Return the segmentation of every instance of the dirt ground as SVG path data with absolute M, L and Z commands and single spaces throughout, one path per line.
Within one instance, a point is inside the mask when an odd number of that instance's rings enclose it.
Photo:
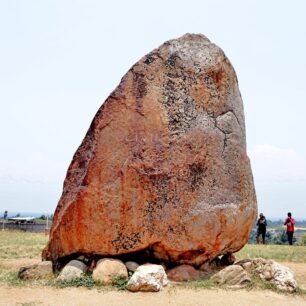
M 190 289 L 179 287 L 169 286 L 162 291 L 157 293 L 132 293 L 125 291 L 88 289 L 84 288 L 67 288 L 63 289 L 45 288 L 31 288 L 0 286 L 0 306 L 8 306 L 12 305 L 16 306 L 57 305 L 66 306 L 105 305 L 110 306 L 114 305 L 119 306 L 126 306 L 131 305 L 135 306 L 160 305 L 167 305 L 186 306 L 191 305 L 195 306 L 200 305 L 223 305 L 229 306 L 250 305 L 267 305 L 271 306 L 288 305 L 306 305 L 306 297 L 287 294 L 279 294 L 269 290 L 243 290 L 203 289 Z M 300 287 L 306 290 L 306 264 L 300 263 L 283 263 L 292 269 L 295 273 Z M 27 261 L 23 260 L 5 260 L 5 265 L 11 269 L 16 271 L 22 265 L 32 264 L 38 261 L 33 259 Z
M 285 295 L 266 290 L 262 291 L 233 290 L 206 290 L 204 289 L 198 290 L 178 288 L 169 288 L 157 293 L 136 293 L 113 291 L 100 292 L 83 288 L 56 289 L 44 288 L 12 288 L 0 287 L 0 305 L 6 306 L 11 305 L 51 305 L 73 306 L 90 305 L 124 306 L 131 305 L 135 306 L 154 305 L 174 305 L 178 306 L 199 305 L 221 305 L 232 306 L 259 305 L 279 306 L 282 305 L 306 305 L 306 297 Z
M 286 262 L 282 262 L 280 263 L 290 268 L 295 273 L 298 284 L 300 288 L 306 290 L 306 264 L 304 263 L 298 263 Z

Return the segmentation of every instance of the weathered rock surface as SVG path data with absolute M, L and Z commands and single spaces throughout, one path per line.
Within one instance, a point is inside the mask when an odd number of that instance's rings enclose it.
M 45 261 L 29 266 L 25 267 L 21 267 L 18 273 L 18 277 L 22 279 L 46 279 L 51 278 L 53 277 L 53 273 L 52 262 L 50 261 Z
M 245 269 L 247 270 L 251 270 L 252 265 L 252 261 L 254 260 L 247 258 L 242 260 L 241 260 L 235 263 L 235 265 L 239 265 Z
M 119 278 L 126 279 L 128 278 L 128 272 L 126 267 L 122 261 L 116 259 L 112 259 L 106 258 L 107 259 L 102 259 L 98 261 L 96 266 L 93 272 L 92 276 L 95 282 L 101 283 L 104 284 L 112 284 L 115 280 Z
M 295 291 L 297 287 L 297 282 L 294 273 L 287 267 L 276 262 L 272 260 L 268 260 L 260 258 L 252 260 L 251 269 L 256 273 L 257 273 L 262 280 L 270 282 L 276 285 L 276 287 L 280 290 L 286 291 L 291 293 Z
M 221 260 L 217 257 L 216 258 L 210 261 L 207 261 L 200 266 L 199 269 L 201 271 L 205 273 L 205 275 L 210 275 L 215 273 L 224 268 L 225 267 L 221 264 Z
M 235 71 L 221 49 L 202 35 L 187 34 L 180 38 L 168 41 L 138 61 L 128 72 L 98 111 L 81 145 L 74 156 L 66 176 L 63 193 L 55 213 L 48 245 L 43 252 L 43 258 L 55 261 L 64 256 L 75 254 L 95 254 L 105 256 L 118 255 L 151 248 L 154 255 L 159 260 L 198 265 L 219 255 L 237 252 L 247 241 L 257 212 L 256 200 L 250 163 L 246 153 L 245 128 L 243 106 Z
M 178 282 L 195 280 L 200 279 L 203 275 L 202 271 L 196 270 L 193 266 L 187 265 L 181 265 L 167 271 L 167 276 L 169 280 Z
M 138 267 L 137 269 L 128 282 L 127 287 L 128 290 L 133 292 L 142 291 L 149 292 L 147 291 L 155 292 L 159 291 L 168 284 L 167 276 L 164 269 L 161 265 L 150 264 L 146 264 Z
M 135 262 L 131 261 L 129 261 L 125 263 L 126 268 L 130 271 L 135 272 L 136 270 L 139 266 L 139 264 Z
M 241 266 L 237 265 L 233 265 L 225 268 L 220 271 L 211 277 L 211 280 L 216 283 L 220 285 L 223 285 L 231 287 L 243 287 L 247 285 L 252 281 L 247 273 Z
M 74 279 L 81 278 L 86 271 L 87 267 L 83 262 L 76 260 L 71 260 L 68 264 L 64 266 L 64 267 L 57 278 L 59 280 L 64 281 L 68 281 Z

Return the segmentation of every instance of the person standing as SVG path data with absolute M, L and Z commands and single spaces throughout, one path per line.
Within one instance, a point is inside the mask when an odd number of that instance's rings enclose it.
M 265 240 L 266 232 L 267 222 L 265 216 L 264 217 L 263 213 L 260 213 L 259 219 L 257 221 L 257 231 L 256 240 L 258 245 L 260 242 L 260 241 L 259 237 L 262 236 L 262 243 L 265 244 Z
M 293 239 L 294 229 L 295 220 L 292 216 L 291 212 L 288 212 L 287 217 L 284 223 L 287 227 L 287 233 L 289 244 L 290 245 L 294 244 L 293 243 Z

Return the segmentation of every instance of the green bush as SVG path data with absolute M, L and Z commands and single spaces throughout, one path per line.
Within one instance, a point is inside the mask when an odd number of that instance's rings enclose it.
M 125 290 L 127 286 L 128 280 L 129 280 L 128 278 L 120 277 L 115 277 L 112 281 L 114 286 L 119 290 Z

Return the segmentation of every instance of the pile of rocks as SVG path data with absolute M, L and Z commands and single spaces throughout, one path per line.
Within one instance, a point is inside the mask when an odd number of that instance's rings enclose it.
M 167 276 L 162 265 L 149 264 L 139 265 L 135 262 L 127 262 L 124 264 L 120 259 L 104 258 L 89 266 L 86 266 L 83 262 L 76 260 L 70 261 L 61 271 L 57 279 L 62 280 L 69 280 L 82 277 L 89 269 L 93 268 L 92 275 L 93 280 L 98 284 L 109 285 L 114 285 L 119 280 L 127 280 L 127 289 L 131 291 L 158 291 L 168 284 Z M 128 281 L 129 275 L 133 273 L 132 277 Z
M 211 280 L 220 285 L 224 285 L 228 287 L 239 288 L 247 286 L 251 281 L 251 275 L 257 275 L 262 281 L 270 283 L 276 286 L 277 289 L 291 293 L 296 291 L 297 287 L 297 282 L 294 273 L 289 268 L 274 261 L 261 258 L 255 259 L 246 259 L 239 261 L 233 265 L 225 268 L 220 271 L 211 277 Z
M 165 264 L 155 264 L 147 263 L 140 265 L 138 263 L 131 261 L 124 262 L 118 259 L 108 258 L 104 258 L 97 260 L 90 260 L 84 256 L 81 256 L 68 262 L 60 271 L 57 280 L 62 281 L 70 281 L 74 279 L 82 278 L 87 273 L 92 273 L 92 277 L 95 283 L 106 285 L 115 285 L 119 280 L 127 282 L 126 288 L 132 292 L 141 291 L 160 291 L 164 286 L 168 285 L 169 281 L 177 282 L 197 280 L 210 275 L 221 269 L 225 263 L 229 264 L 230 257 L 224 255 L 221 259 L 217 258 L 211 262 L 207 262 L 197 269 L 190 265 L 180 265 L 170 269 L 167 269 Z M 35 265 L 21 268 L 18 276 L 22 279 L 44 279 L 53 277 L 52 265 L 52 261 L 44 261 Z
M 275 261 L 261 258 L 255 259 L 247 259 L 237 262 L 235 265 L 244 269 L 244 271 L 250 273 L 258 275 L 262 281 L 268 282 L 274 284 L 278 289 L 282 291 L 286 291 L 291 293 L 296 291 L 298 285 L 293 271 L 287 267 L 276 262 Z
M 234 256 L 223 256 L 220 260 L 218 257 L 212 261 L 204 263 L 197 269 L 190 265 L 183 264 L 167 270 L 165 264 L 154 264 L 148 263 L 140 265 L 138 263 L 131 261 L 124 262 L 118 259 L 107 258 L 103 258 L 97 261 L 90 261 L 83 256 L 68 262 L 61 270 L 56 279 L 60 281 L 70 281 L 74 279 L 82 278 L 87 273 L 92 273 L 92 277 L 95 283 L 106 285 L 116 285 L 118 280 L 126 282 L 126 288 L 130 291 L 134 292 L 141 291 L 147 291 L 156 292 L 161 290 L 171 282 L 191 281 L 206 278 L 219 285 L 229 288 L 243 288 L 251 283 L 251 275 L 258 275 L 261 280 L 275 285 L 280 290 L 292 293 L 297 290 L 297 283 L 293 272 L 288 268 L 272 260 L 268 260 L 260 258 L 256 259 L 245 259 L 234 263 Z M 44 261 L 40 263 L 26 267 L 20 268 L 18 276 L 22 279 L 49 279 L 54 278 L 51 261 Z
M 60 281 L 69 281 L 81 278 L 88 272 L 92 272 L 92 277 L 96 284 L 113 285 L 119 280 L 127 281 L 127 289 L 133 292 L 140 291 L 149 291 L 156 292 L 160 290 L 169 283 L 164 267 L 161 265 L 148 263 L 141 265 L 135 262 L 129 261 L 125 263 L 118 259 L 106 258 L 102 258 L 96 262 L 92 261 L 90 265 L 85 264 L 87 258 L 80 258 L 69 261 L 62 269 L 56 279 Z M 51 261 L 43 261 L 43 262 L 30 266 L 20 268 L 18 275 L 21 279 L 27 280 L 50 279 L 54 277 Z

